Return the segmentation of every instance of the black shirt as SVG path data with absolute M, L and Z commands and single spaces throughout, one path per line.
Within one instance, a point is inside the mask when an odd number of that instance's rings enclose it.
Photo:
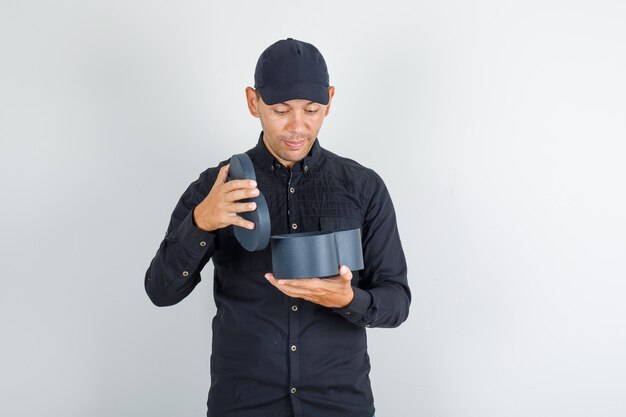
M 214 184 L 218 171 L 227 161 L 205 171 L 184 192 L 173 212 L 167 233 L 146 273 L 145 288 L 152 302 L 158 306 L 174 305 L 187 296 L 200 281 L 202 268 L 212 257 L 214 266 L 214 294 L 217 311 L 212 324 L 211 386 L 207 404 L 209 417 L 371 417 L 375 412 L 369 377 L 370 364 L 367 352 L 366 327 L 396 327 L 407 319 L 411 297 L 407 281 L 407 268 L 397 228 L 393 205 L 382 179 L 373 171 L 321 148 L 317 138 L 308 156 L 288 170 L 271 155 L 264 145 L 261 134 L 257 146 L 247 152 L 254 164 L 258 187 L 265 197 L 270 211 L 272 234 L 343 230 L 361 227 L 365 270 L 353 271 L 354 300 L 344 309 L 333 309 L 284 295 L 264 279 L 264 274 L 272 271 L 270 248 L 255 252 L 246 252 L 235 239 L 232 226 L 210 233 L 197 228 L 193 221 L 193 210 L 206 196 Z

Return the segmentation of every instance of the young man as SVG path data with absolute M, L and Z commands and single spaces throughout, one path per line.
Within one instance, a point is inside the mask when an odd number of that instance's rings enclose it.
M 275 43 L 266 49 L 259 58 L 255 73 L 255 88 L 246 88 L 247 105 L 251 114 L 260 119 L 262 130 L 257 145 L 246 153 L 252 161 L 258 181 L 228 180 L 228 160 L 204 171 L 185 191 L 173 212 L 167 233 L 146 273 L 145 288 L 154 305 L 165 306 L 175 304 L 187 296 L 200 281 L 200 272 L 211 258 L 214 265 L 214 293 L 217 309 L 213 322 L 213 341 L 211 361 L 211 385 L 207 404 L 209 417 L 371 417 L 374 413 L 373 395 L 371 391 L 365 327 L 396 327 L 407 319 L 411 297 L 407 281 L 407 268 L 397 228 L 392 201 L 381 178 L 371 170 L 322 148 L 317 137 L 334 95 L 334 87 L 330 86 L 325 60 L 314 45 L 289 38 Z M 343 264 L 331 278 L 276 279 L 273 275 L 270 247 L 253 253 L 243 249 L 234 236 L 234 226 L 254 229 L 255 225 L 237 214 L 256 210 L 255 204 L 240 201 L 260 194 L 264 194 L 270 214 L 272 234 L 361 229 L 364 269 L 352 272 Z

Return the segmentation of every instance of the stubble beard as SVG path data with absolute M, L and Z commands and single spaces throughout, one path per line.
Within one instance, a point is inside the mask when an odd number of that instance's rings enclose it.
M 282 135 L 278 137 L 277 142 L 278 146 L 285 146 L 283 140 L 293 141 L 306 140 L 304 147 L 294 153 L 293 151 L 277 149 L 276 152 L 278 156 L 282 159 L 286 161 L 292 162 L 296 162 L 300 161 L 306 157 L 310 151 L 312 147 L 314 139 L 311 135 L 299 135 Z

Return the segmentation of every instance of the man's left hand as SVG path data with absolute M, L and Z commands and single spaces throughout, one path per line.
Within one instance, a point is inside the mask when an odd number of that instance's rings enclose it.
M 349 305 L 352 301 L 354 294 L 351 284 L 352 277 L 352 273 L 347 266 L 342 265 L 339 270 L 339 275 L 327 278 L 281 279 L 276 279 L 272 273 L 265 274 L 266 279 L 279 290 L 289 297 L 300 298 L 326 307 L 335 308 L 343 308 Z

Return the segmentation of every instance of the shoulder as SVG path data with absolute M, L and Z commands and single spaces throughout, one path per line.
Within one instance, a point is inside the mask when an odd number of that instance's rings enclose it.
M 324 156 L 325 176 L 332 175 L 336 176 L 335 181 L 342 183 L 343 187 L 357 193 L 361 208 L 365 216 L 376 216 L 376 213 L 389 213 L 389 210 L 393 210 L 393 204 L 387 187 L 381 176 L 373 169 L 365 166 L 352 159 L 338 155 L 325 149 L 322 149 L 322 155 Z
M 329 171 L 358 178 L 364 176 L 377 176 L 373 169 L 369 168 L 354 160 L 334 153 L 321 147 L 321 153 L 326 166 L 324 167 Z
M 321 147 L 321 151 L 324 162 L 324 171 L 329 175 L 336 176 L 337 179 L 355 184 L 361 192 L 371 192 L 374 188 L 384 187 L 384 182 L 377 172 L 370 168 L 365 166 L 354 160 L 334 153 Z

